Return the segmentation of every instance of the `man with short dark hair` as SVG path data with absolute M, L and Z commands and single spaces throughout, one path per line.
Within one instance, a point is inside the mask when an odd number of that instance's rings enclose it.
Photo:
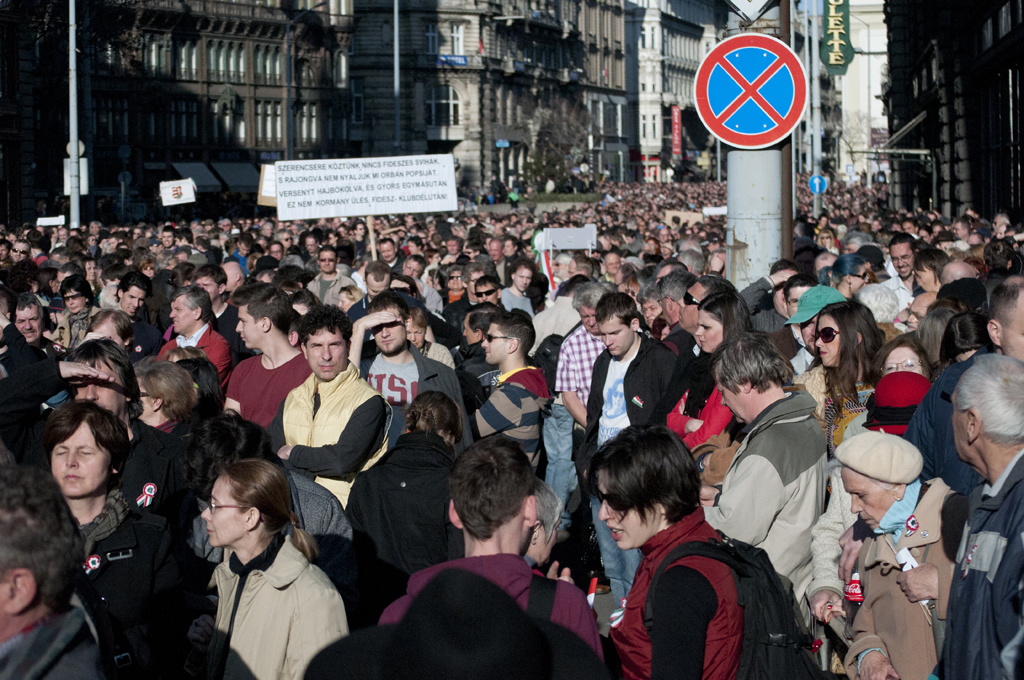
M 247 350 L 237 331 L 238 319 L 238 310 L 237 306 L 228 302 L 229 295 L 228 288 L 228 276 L 224 268 L 211 264 L 207 264 L 199 267 L 196 271 L 194 282 L 206 291 L 210 297 L 213 314 L 212 324 L 213 330 L 220 334 L 226 341 L 231 351 L 232 366 L 236 365 L 241 360 L 249 357 L 253 354 Z
M 337 271 L 338 259 L 337 249 L 333 246 L 328 244 L 321 247 L 317 255 L 317 261 L 320 272 L 306 285 L 307 289 L 314 293 L 323 304 L 335 304 L 338 298 L 338 291 L 346 286 L 355 285 L 354 280 L 347 276 L 342 275 Z
M 0 674 L 10 678 L 100 680 L 105 677 L 100 655 L 82 610 L 71 606 L 70 599 L 80 570 L 84 548 L 76 524 L 52 476 L 39 470 L 10 465 L 0 466 Z
M 466 558 L 447 562 L 414 573 L 409 580 L 406 595 L 391 604 L 381 616 L 380 624 L 396 623 L 403 618 L 413 599 L 435 576 L 448 569 L 463 569 L 485 577 L 510 594 L 521 608 L 527 609 L 534 582 L 532 570 L 524 558 L 537 521 L 537 510 L 534 492 L 536 480 L 528 460 L 517 443 L 500 438 L 489 438 L 472 446 L 456 459 L 449 481 L 451 496 L 449 516 L 453 524 L 463 532 L 466 548 Z M 601 656 L 602 650 L 596 623 L 583 594 L 574 584 L 555 580 L 553 608 L 549 620 L 574 632 Z
M 170 350 L 176 347 L 196 347 L 204 351 L 217 369 L 222 386 L 226 388 L 231 371 L 231 351 L 225 339 L 211 327 L 213 312 L 209 296 L 205 290 L 194 284 L 177 289 L 171 296 L 171 318 L 176 337 L 165 344 L 160 350 L 158 358 L 163 359 Z
M 381 458 L 388 448 L 388 430 L 392 411 L 380 394 L 360 379 L 357 365 L 349 361 L 349 346 L 352 336 L 352 324 L 338 307 L 321 305 L 312 309 L 303 317 L 299 332 L 299 342 L 311 373 L 305 381 L 290 392 L 281 404 L 269 427 L 273 447 L 289 469 L 296 470 L 330 490 L 344 506 L 356 474 Z
M 551 399 L 544 374 L 541 369 L 527 365 L 527 350 L 533 344 L 534 330 L 527 317 L 518 313 L 506 313 L 492 320 L 483 341 L 487 364 L 498 367 L 500 373 L 497 384 L 488 399 L 473 416 L 474 433 L 482 437 L 500 434 L 521 444 L 534 468 L 538 466 L 542 416 L 549 413 Z
M 361 346 L 365 331 L 372 335 L 378 352 L 376 356 L 361 361 L 360 373 L 391 405 L 394 411 L 389 439 L 396 440 L 404 430 L 403 407 L 412 402 L 419 393 L 431 390 L 442 391 L 457 404 L 463 405 L 463 396 L 457 377 L 452 369 L 422 355 L 407 339 L 406 325 L 409 315 L 409 308 L 403 297 L 392 291 L 384 291 L 374 298 L 368 307 L 369 314 L 354 323 L 350 360 L 355 363 L 365 356 Z M 468 416 L 464 421 L 463 441 L 456 448 L 457 453 L 472 442 Z
M 487 363 L 483 344 L 484 338 L 490 327 L 492 320 L 505 311 L 491 303 L 480 303 L 469 308 L 463 322 L 463 342 L 455 353 L 456 369 L 467 373 L 477 378 L 483 390 L 483 400 L 489 396 L 500 374 L 499 370 Z
M 139 310 L 144 310 L 146 300 L 152 293 L 152 285 L 148 277 L 140 272 L 131 271 L 122 277 L 117 287 L 118 308 L 126 314 L 132 321 L 133 334 L 134 340 L 130 355 L 133 364 L 145 357 L 157 355 L 163 343 L 161 334 L 155 327 L 139 316 Z
M 378 261 L 382 262 L 388 266 L 392 274 L 396 275 L 401 273 L 402 258 L 400 250 L 397 247 L 393 239 L 386 237 L 378 240 Z
M 302 352 L 289 344 L 288 335 L 294 313 L 287 293 L 280 289 L 264 282 L 244 285 L 236 291 L 234 299 L 238 305 L 238 321 L 237 330 L 248 349 L 260 352 L 255 356 L 244 360 L 233 370 L 228 386 L 224 408 L 238 412 L 244 418 L 268 428 L 283 400 L 309 377 L 311 369 Z
M 525 294 L 531 283 L 535 269 L 533 262 L 525 258 L 521 258 L 512 262 L 509 266 L 511 285 L 501 291 L 501 304 L 508 311 L 519 309 L 525 312 L 532 318 L 534 314 L 533 307 L 529 299 Z
M 640 334 L 640 317 L 635 302 L 628 294 L 616 292 L 604 295 L 597 304 L 595 316 L 600 338 L 606 349 L 599 356 L 594 366 L 587 411 L 587 423 L 583 445 L 576 462 L 580 477 L 584 479 L 595 451 L 627 426 L 647 423 L 668 385 L 670 373 L 666 368 L 674 364 L 675 358 L 669 349 L 659 342 Z M 591 495 L 591 508 L 607 576 L 611 584 L 614 599 L 617 603 L 628 594 L 640 557 L 639 550 L 623 551 L 618 548 L 606 525 L 597 518 L 601 503 Z
M 914 259 L 915 239 L 910 234 L 898 233 L 891 238 L 888 248 L 890 259 L 890 267 L 896 274 L 880 284 L 896 293 L 898 309 L 902 311 L 907 308 L 913 299 L 915 287 Z

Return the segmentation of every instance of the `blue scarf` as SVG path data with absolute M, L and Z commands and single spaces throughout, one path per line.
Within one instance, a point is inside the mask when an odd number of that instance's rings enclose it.
M 913 514 L 920 495 L 921 483 L 918 479 L 907 485 L 902 499 L 894 502 L 879 523 L 879 527 L 873 531 L 878 535 L 893 534 L 893 544 L 896 545 L 906 527 L 906 522 Z

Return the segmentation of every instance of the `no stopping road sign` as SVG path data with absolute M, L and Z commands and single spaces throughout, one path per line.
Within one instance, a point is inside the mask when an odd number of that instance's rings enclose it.
M 732 37 L 721 42 L 704 58 L 698 69 L 695 85 L 695 99 L 699 116 L 709 131 L 724 142 L 740 148 L 755 149 L 767 147 L 787 137 L 800 121 L 807 103 L 807 89 L 805 71 L 796 54 L 780 40 L 761 34 L 750 33 Z

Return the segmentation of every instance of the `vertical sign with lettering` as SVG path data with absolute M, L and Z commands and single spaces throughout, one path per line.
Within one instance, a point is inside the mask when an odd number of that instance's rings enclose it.
M 681 110 L 679 106 L 671 106 L 671 135 L 672 147 L 671 152 L 673 156 L 678 156 L 682 155 L 682 140 L 681 117 Z
M 820 55 L 828 74 L 834 76 L 845 75 L 848 67 L 854 56 L 854 49 L 849 39 L 850 15 L 849 0 L 825 0 L 825 8 L 823 37 L 820 49 Z

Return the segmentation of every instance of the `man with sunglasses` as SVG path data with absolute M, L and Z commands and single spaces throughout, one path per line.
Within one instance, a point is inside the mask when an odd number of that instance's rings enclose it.
M 16 240 L 10 254 L 11 261 L 14 263 L 20 262 L 25 260 L 29 257 L 31 250 L 29 243 L 22 239 Z
M 535 470 L 538 464 L 542 416 L 550 413 L 551 398 L 543 371 L 527 365 L 527 351 L 533 345 L 535 331 L 528 318 L 518 312 L 502 314 L 492 321 L 483 341 L 486 362 L 499 370 L 498 382 L 487 401 L 477 411 L 472 422 L 474 434 L 483 437 L 500 434 L 521 444 Z

